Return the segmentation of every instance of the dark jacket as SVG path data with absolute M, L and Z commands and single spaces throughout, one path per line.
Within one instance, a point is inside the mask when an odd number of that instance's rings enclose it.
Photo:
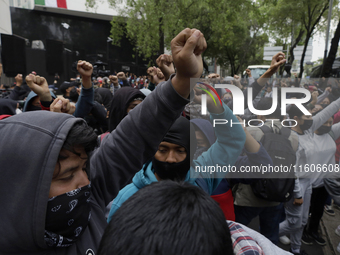
M 91 219 L 87 227 L 76 243 L 67 248 L 61 248 L 49 249 L 44 240 L 45 219 L 48 197 L 53 174 L 59 154 L 69 131 L 74 124 L 85 120 L 66 114 L 43 111 L 36 111 L 20 114 L 0 121 L 0 201 L 1 205 L 0 216 L 0 254 L 20 254 L 24 255 L 37 254 L 96 254 L 102 236 L 106 226 L 105 209 L 107 204 L 117 195 L 119 191 L 134 174 L 142 168 L 143 164 L 155 154 L 159 145 L 167 131 L 178 117 L 188 100 L 179 96 L 172 86 L 169 80 L 159 89 L 133 110 L 120 124 L 115 130 L 104 138 L 100 147 L 92 153 L 90 163 L 90 178 L 92 186 L 91 199 Z M 141 125 L 146 127 L 141 129 Z
M 0 115 L 14 115 L 16 114 L 17 102 L 13 100 L 9 99 L 0 99 Z
M 145 95 L 137 89 L 135 89 L 131 87 L 123 87 L 117 91 L 114 95 L 111 102 L 109 113 L 109 124 L 108 122 L 110 132 L 114 130 L 121 121 L 127 114 L 127 109 L 129 105 L 133 99 L 139 97 L 144 99 Z
M 24 100 L 24 99 L 29 93 L 31 91 L 27 84 L 23 84 L 19 87 L 20 86 L 15 86 L 14 88 L 9 95 L 9 96 L 5 97 L 14 100 Z
M 111 89 L 105 88 L 97 88 L 96 91 L 101 97 L 102 99 L 102 103 L 107 110 L 110 108 L 110 104 L 112 100 L 113 96 L 110 90 Z
M 196 181 L 200 176 L 208 189 L 204 190 L 211 195 L 218 186 L 222 179 L 226 174 L 222 172 L 218 173 L 217 171 L 212 174 L 202 171 L 200 172 L 196 170 L 201 166 L 213 166 L 218 165 L 223 166 L 234 165 L 235 162 L 238 156 L 241 152 L 245 142 L 245 134 L 241 126 L 225 127 L 226 126 L 216 125 L 215 130 L 217 139 L 215 143 L 205 152 L 202 155 L 192 162 L 190 169 L 186 176 L 185 181 L 198 186 L 200 185 Z M 109 214 L 108 221 L 110 221 L 113 215 L 125 201 L 140 189 L 154 182 L 158 182 L 155 176 L 152 162 L 148 162 L 144 166 L 134 177 L 132 183 L 128 185 L 120 191 L 118 195 L 114 200 Z M 211 120 L 216 119 L 232 119 L 235 123 L 237 119 L 226 105 L 223 103 L 224 112 L 219 114 L 211 114 Z M 162 86 L 153 91 L 157 91 Z

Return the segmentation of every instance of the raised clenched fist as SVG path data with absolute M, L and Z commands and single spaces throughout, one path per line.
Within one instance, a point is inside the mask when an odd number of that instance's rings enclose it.
M 91 63 L 85 61 L 79 60 L 77 66 L 77 70 L 79 73 L 83 78 L 87 77 L 91 77 L 91 76 L 93 72 L 93 67 Z
M 203 63 L 201 54 L 204 52 L 207 47 L 206 41 L 203 35 L 199 30 L 186 28 L 177 35 L 171 42 L 171 47 L 172 55 L 176 68 L 176 76 L 179 78 L 184 78 L 188 79 L 193 78 L 199 78 L 203 71 Z

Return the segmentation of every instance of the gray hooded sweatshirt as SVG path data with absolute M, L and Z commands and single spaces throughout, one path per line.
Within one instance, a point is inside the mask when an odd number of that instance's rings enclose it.
M 188 102 L 177 93 L 172 86 L 171 81 L 167 81 L 132 111 L 128 115 L 115 130 L 104 138 L 100 147 L 95 150 L 91 156 L 90 164 L 91 195 L 91 219 L 86 229 L 73 245 L 67 248 L 49 248 L 44 241 L 45 220 L 48 197 L 52 178 L 59 154 L 69 131 L 74 124 L 84 120 L 65 114 L 42 111 L 36 111 L 13 116 L 0 121 L 0 202 L 1 206 L 0 215 L 0 254 L 68 254 L 95 255 L 107 223 L 104 215 L 106 206 L 138 171 L 142 168 L 143 164 L 155 154 L 160 143 L 170 127 Z

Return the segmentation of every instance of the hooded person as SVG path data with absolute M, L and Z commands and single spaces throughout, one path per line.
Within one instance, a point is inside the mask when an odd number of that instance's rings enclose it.
M 100 240 L 107 225 L 105 217 L 105 208 L 127 182 L 157 151 L 157 147 L 189 101 L 190 85 L 187 81 L 200 76 L 203 69 L 201 55 L 205 48 L 196 46 L 205 43 L 203 35 L 197 30 L 186 29 L 173 39 L 172 45 L 183 45 L 173 50 L 174 61 L 177 66 L 183 65 L 173 77 L 166 82 L 147 98 L 144 103 L 129 114 L 114 131 L 106 136 L 99 147 L 91 153 L 93 146 L 97 139 L 93 132 L 89 129 L 84 120 L 67 114 L 44 111 L 36 111 L 17 115 L 0 121 L 0 144 L 7 144 L 0 147 L 0 188 L 0 200 L 2 207 L 0 211 L 0 225 L 0 254 L 52 254 L 56 255 L 81 254 L 96 254 Z M 88 81 L 92 74 L 92 65 L 82 62 L 77 62 L 81 67 L 82 77 Z M 32 86 L 45 86 L 45 79 L 27 76 Z M 186 46 L 189 42 L 197 47 L 191 48 Z M 189 36 L 189 39 L 182 41 Z
M 59 90 L 63 95 L 63 97 L 68 99 L 70 95 L 71 90 L 75 87 L 76 87 L 77 83 L 75 82 L 69 82 L 65 81 L 60 85 Z
M 24 104 L 23 111 L 23 112 L 32 111 L 42 110 L 41 103 L 39 97 L 35 92 L 31 91 L 28 95 L 28 96 Z M 50 91 L 50 93 L 53 99 L 57 98 L 56 97 L 54 93 Z
M 113 201 L 110 212 L 108 216 L 108 223 L 116 211 L 126 200 L 140 189 L 154 182 L 170 179 L 176 181 L 184 181 L 194 185 L 199 186 L 196 180 L 200 179 L 204 181 L 206 185 L 205 191 L 211 195 L 217 187 L 226 174 L 217 171 L 211 174 L 207 171 L 201 170 L 201 168 L 218 165 L 223 166 L 230 165 L 234 165 L 237 158 L 241 153 L 245 140 L 245 133 L 240 125 L 233 126 L 232 128 L 226 125 L 216 125 L 214 129 L 217 139 L 215 143 L 205 152 L 194 161 L 194 156 L 197 145 L 195 134 L 195 129 L 187 118 L 180 116 L 171 127 L 161 143 L 159 145 L 158 150 L 151 160 L 144 164 L 143 168 L 133 177 L 132 182 L 119 192 L 118 196 Z M 218 113 L 209 112 L 211 120 L 216 119 L 232 119 L 233 123 L 238 121 L 226 104 L 222 104 L 219 109 Z
M 104 212 L 106 206 L 133 175 L 155 152 L 166 132 L 183 109 L 188 100 L 179 96 L 169 81 L 152 96 L 148 97 L 148 103 L 128 115 L 112 133 L 107 135 L 98 149 L 90 153 L 97 141 L 97 136 L 87 126 L 84 120 L 67 114 L 44 111 L 35 111 L 13 116 L 0 122 L 0 143 L 9 145 L 0 147 L 0 156 L 1 173 L 0 184 L 3 190 L 0 197 L 3 208 L 0 212 L 0 217 L 7 220 L 0 223 L 0 254 L 7 254 L 11 253 L 20 254 L 91 254 L 95 254 L 102 235 L 107 224 Z M 160 109 L 165 107 L 169 114 L 166 116 L 154 108 Z M 136 132 L 138 127 L 146 124 L 147 129 Z M 126 146 L 126 141 L 132 139 L 134 145 Z M 134 152 L 133 158 L 128 154 L 133 148 Z M 76 125 L 81 125 L 76 130 L 72 131 Z M 147 141 L 142 137 L 151 137 Z M 87 162 L 91 155 L 91 162 Z M 4 191 L 11 189 L 10 193 Z M 161 93 L 167 94 L 166 98 Z
M 195 131 L 197 143 L 197 149 L 194 156 L 194 159 L 197 159 L 203 152 L 208 150 L 212 144 L 216 141 L 216 139 L 213 127 L 210 121 L 203 119 L 193 119 L 189 121 L 193 124 Z
M 106 109 L 109 109 L 110 108 L 110 104 L 112 100 L 113 96 L 110 90 L 106 88 L 97 88 L 96 91 L 101 97 L 102 99 L 102 103 Z
M 231 188 L 234 185 L 239 183 L 248 184 L 252 182 L 252 178 L 235 178 L 229 179 L 223 178 L 216 189 L 211 194 L 211 198 L 215 200 L 224 213 L 225 219 L 235 221 L 234 199 Z M 253 166 L 272 165 L 273 163 L 270 157 L 262 145 L 257 143 L 253 137 L 248 135 L 246 139 L 244 150 L 244 156 L 238 156 L 234 166 L 239 172 L 244 167 L 249 166 Z M 194 124 L 197 142 L 197 149 L 193 159 L 196 159 L 213 145 L 216 139 L 213 126 L 211 122 L 203 119 L 193 119 L 189 121 Z M 209 193 L 207 185 L 202 178 L 197 178 L 196 181 L 199 187 Z M 253 146 L 255 142 L 257 146 Z M 230 184 L 231 180 L 233 184 Z
M 145 95 L 137 89 L 135 89 L 131 87 L 124 87 L 120 89 L 114 94 L 114 95 L 112 99 L 110 108 L 109 109 L 109 132 L 113 131 L 121 121 L 128 113 L 131 109 L 132 109 L 137 105 L 142 102 L 145 97 Z
M 16 101 L 9 99 L 0 99 L 0 120 L 11 116 L 16 114 L 17 112 L 17 107 L 18 103 Z

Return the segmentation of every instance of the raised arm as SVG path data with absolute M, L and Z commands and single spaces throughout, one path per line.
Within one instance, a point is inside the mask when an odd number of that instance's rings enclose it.
M 82 77 L 82 88 L 78 100 L 76 104 L 76 109 L 73 115 L 76 117 L 80 117 L 82 118 L 89 114 L 91 111 L 93 107 L 94 103 L 94 90 L 92 85 L 91 76 L 93 72 L 93 67 L 90 63 L 85 61 L 79 60 L 77 66 L 77 70 Z
M 156 62 L 158 66 L 164 75 L 165 76 L 165 80 L 168 80 L 171 74 L 175 73 L 175 69 L 174 69 L 172 56 L 167 54 L 162 54 L 157 58 Z
M 311 131 L 312 132 L 313 132 L 319 128 L 321 126 L 333 115 L 338 112 L 338 111 L 340 107 L 340 98 L 337 99 L 337 100 L 333 102 L 327 107 L 323 110 L 319 112 L 314 116 L 313 117 L 313 124 L 310 129 Z
M 201 54 L 206 49 L 206 43 L 203 35 L 200 31 L 193 29 L 185 29 L 171 41 L 172 55 L 178 72 L 153 92 L 140 104 L 124 118 L 114 131 L 105 137 L 101 143 L 101 146 L 96 150 L 91 158 L 91 169 L 93 186 L 95 195 L 104 200 L 103 208 L 117 195 L 120 189 L 124 187 L 137 171 L 141 169 L 144 163 L 156 153 L 158 146 L 169 129 L 174 122 L 180 115 L 185 105 L 189 102 L 188 98 L 191 90 L 190 85 L 190 78 L 199 78 L 203 70 L 203 66 Z
M 320 104 L 324 99 L 328 97 L 331 91 L 331 88 L 329 87 L 325 89 L 324 93 L 322 93 L 319 97 L 318 95 L 317 100 L 316 104 Z

